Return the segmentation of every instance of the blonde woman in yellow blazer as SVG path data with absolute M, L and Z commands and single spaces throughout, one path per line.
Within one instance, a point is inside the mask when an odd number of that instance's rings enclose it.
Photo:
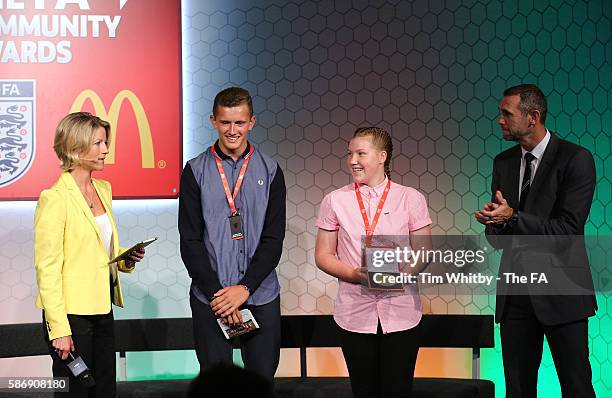
M 71 113 L 60 121 L 55 134 L 54 149 L 61 162 L 63 172 L 52 187 L 41 192 L 35 214 L 35 262 L 39 292 L 35 305 L 43 309 L 44 324 L 51 348 L 50 352 L 53 359 L 53 376 L 58 377 L 69 377 L 69 395 L 76 397 L 115 397 L 115 360 L 112 303 L 122 307 L 123 302 L 118 271 L 133 272 L 135 262 L 140 261 L 144 255 L 144 250 L 133 255 L 130 261 L 109 265 L 109 261 L 125 249 L 119 248 L 117 228 L 112 215 L 112 194 L 110 185 L 107 181 L 92 179 L 91 172 L 103 170 L 110 137 L 110 124 L 86 112 Z M 88 388 L 73 377 L 62 360 L 67 358 L 69 352 L 76 350 L 89 367 L 96 382 L 94 387 Z

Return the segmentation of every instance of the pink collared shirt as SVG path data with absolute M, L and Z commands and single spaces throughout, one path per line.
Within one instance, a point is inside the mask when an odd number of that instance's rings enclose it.
M 405 293 L 394 293 L 370 291 L 358 284 L 339 281 L 339 289 L 335 305 L 334 319 L 339 326 L 347 331 L 376 334 L 379 319 L 384 334 L 409 329 L 419 324 L 422 315 L 418 287 L 413 285 L 406 286 Z M 354 189 L 354 184 L 352 183 L 326 195 L 321 204 L 316 226 L 325 230 L 338 231 L 337 257 L 340 261 L 352 267 L 361 267 L 361 244 L 365 229 Z M 389 193 L 374 233 L 376 235 L 405 235 L 431 224 L 428 208 L 424 196 L 415 189 L 391 182 Z M 366 185 L 360 187 L 366 211 L 371 222 L 387 182 L 387 178 L 373 189 Z

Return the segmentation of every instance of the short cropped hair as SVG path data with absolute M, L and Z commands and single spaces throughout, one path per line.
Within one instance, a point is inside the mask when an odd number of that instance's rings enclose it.
M 250 93 L 245 89 L 237 87 L 231 87 L 221 91 L 215 96 L 213 106 L 213 115 L 216 116 L 218 107 L 234 107 L 246 104 L 249 110 L 249 116 L 253 116 L 253 108 L 252 99 Z
M 505 96 L 519 95 L 520 99 L 519 108 L 524 116 L 535 110 L 539 111 L 541 116 L 540 119 L 542 124 L 544 124 L 547 114 L 547 101 L 542 91 L 534 84 L 523 84 L 511 87 L 505 90 L 503 94 Z
M 56 129 L 53 148 L 61 163 L 61 168 L 65 171 L 71 171 L 80 161 L 80 155 L 88 151 L 92 144 L 96 130 L 100 128 L 104 128 L 106 132 L 106 136 L 107 144 L 110 143 L 111 135 L 111 128 L 109 123 L 87 112 L 76 112 L 67 115 L 60 121 Z

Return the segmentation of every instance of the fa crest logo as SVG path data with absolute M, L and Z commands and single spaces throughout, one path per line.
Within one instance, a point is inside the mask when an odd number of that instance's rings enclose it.
M 0 189 L 16 181 L 23 176 L 32 164 L 35 146 L 35 80 L 0 80 Z

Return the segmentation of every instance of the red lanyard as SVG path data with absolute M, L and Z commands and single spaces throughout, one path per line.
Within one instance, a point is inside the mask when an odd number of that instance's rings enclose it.
M 232 215 L 237 214 L 238 212 L 235 206 L 235 200 L 238 194 L 242 184 L 251 155 L 253 152 L 253 146 L 249 144 L 250 149 L 248 154 L 244 157 L 244 161 L 239 174 L 234 190 L 233 195 L 230 191 L 229 186 L 222 164 L 221 160 L 217 154 L 215 150 L 214 145 L 210 147 L 215 159 L 216 163 L 219 173 L 226 195 L 231 212 Z
M 372 236 L 376 227 L 378 221 L 389 192 L 390 188 L 391 181 L 389 179 L 379 203 L 371 225 L 370 225 L 366 211 L 363 202 L 361 194 L 359 190 L 359 185 L 356 183 L 354 183 L 354 187 L 357 199 L 359 205 L 365 228 L 366 235 L 368 238 Z

